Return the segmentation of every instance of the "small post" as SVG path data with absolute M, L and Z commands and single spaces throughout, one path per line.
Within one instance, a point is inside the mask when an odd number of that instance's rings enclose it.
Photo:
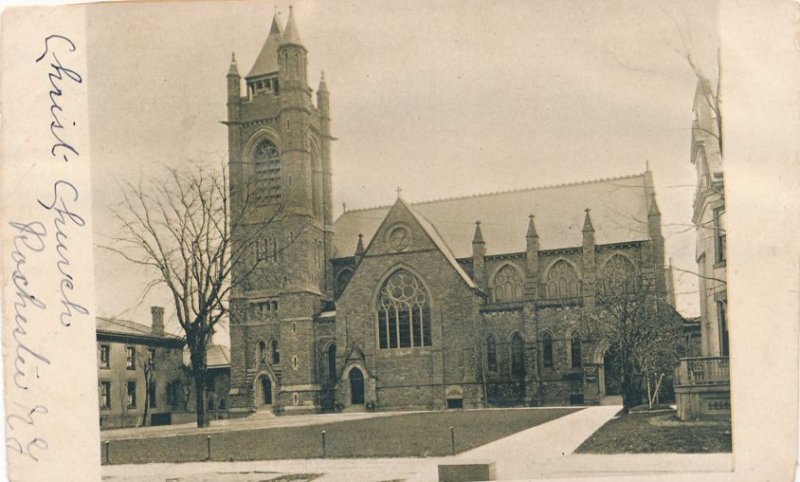
M 450 429 L 451 441 L 451 445 L 452 455 L 456 455 L 455 444 L 454 426 L 450 426 L 449 429 Z
M 211 460 L 212 456 L 211 447 L 211 435 L 207 435 L 206 441 L 207 439 L 207 460 Z
M 105 461 L 107 465 L 110 464 L 110 454 L 109 456 L 110 440 L 109 442 L 108 440 L 104 442 L 105 450 Z
M 322 429 L 321 434 L 322 454 L 322 458 L 326 458 L 326 431 Z

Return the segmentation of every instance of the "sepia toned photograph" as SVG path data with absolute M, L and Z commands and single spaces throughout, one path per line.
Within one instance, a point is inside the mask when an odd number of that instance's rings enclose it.
M 97 364 L 90 381 L 97 386 L 95 450 L 103 481 L 480 481 L 664 476 L 667 481 L 734 471 L 731 373 L 737 355 L 730 329 L 738 320 L 728 309 L 727 150 L 726 72 L 717 2 L 387 1 L 279 2 L 125 2 L 85 6 L 85 44 L 48 36 L 43 57 L 52 65 L 50 100 L 69 96 L 68 84 L 86 84 L 87 145 L 80 147 L 61 134 L 50 153 L 73 165 L 91 151 L 89 211 L 57 211 L 91 236 L 93 310 L 72 297 L 68 322 L 93 325 Z M 14 234 L 46 242 L 45 225 L 11 223 Z M 48 443 L 13 441 L 6 449 L 34 458 Z M 79 189 L 58 182 L 50 190 L 53 207 Z M 85 55 L 85 74 L 65 67 L 70 51 Z M 34 405 L 27 419 L 45 417 L 50 406 Z M 31 292 L 17 291 L 19 298 L 35 305 Z M 36 364 L 51 365 L 42 350 Z

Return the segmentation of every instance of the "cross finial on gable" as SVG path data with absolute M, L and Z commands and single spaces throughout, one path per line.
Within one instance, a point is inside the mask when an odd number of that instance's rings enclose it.
M 402 189 L 399 185 L 396 189 L 397 196 L 398 200 L 401 196 Z

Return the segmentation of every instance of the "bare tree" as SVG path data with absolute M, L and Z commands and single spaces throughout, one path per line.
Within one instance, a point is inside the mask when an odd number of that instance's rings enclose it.
M 258 266 L 262 258 L 256 252 L 262 245 L 259 238 L 260 229 L 275 219 L 281 211 L 280 206 L 273 208 L 267 219 L 257 223 L 247 223 L 253 190 L 247 184 L 241 192 L 230 192 L 225 167 L 210 170 L 197 167 L 188 167 L 182 170 L 169 167 L 166 181 L 154 179 L 148 183 L 128 184 L 123 187 L 123 200 L 120 206 L 111 210 L 120 224 L 119 234 L 113 236 L 111 245 L 102 247 L 117 253 L 129 262 L 154 269 L 155 274 L 148 287 L 164 285 L 172 297 L 177 318 L 188 346 L 195 389 L 197 422 L 199 428 L 207 425 L 205 398 L 206 386 L 206 347 L 218 324 L 228 312 L 228 295 L 234 287 L 230 276 L 233 270 L 237 270 L 237 280 L 245 280 Z M 236 246 L 232 235 L 236 232 Z
M 666 294 L 660 287 L 660 283 L 633 275 L 606 278 L 599 282 L 596 297 L 597 302 L 595 312 L 588 316 L 585 330 L 594 340 L 602 340 L 608 343 L 614 366 L 619 375 L 623 402 L 623 414 L 640 403 L 645 380 L 659 385 L 665 374 L 674 369 L 681 351 L 682 335 L 682 318 L 668 302 Z M 654 397 L 649 393 L 648 402 L 652 403 Z

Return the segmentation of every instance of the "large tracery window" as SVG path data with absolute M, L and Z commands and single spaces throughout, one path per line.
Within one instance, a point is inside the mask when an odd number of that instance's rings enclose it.
M 638 291 L 638 286 L 635 269 L 633 263 L 622 255 L 614 254 L 604 266 L 601 287 L 604 293 L 608 295 L 616 295 L 631 294 Z
M 569 263 L 564 260 L 558 260 L 549 270 L 547 276 L 547 296 L 551 299 L 555 299 L 575 297 L 579 296 L 579 282 L 577 274 L 575 270 Z
M 429 301 L 427 293 L 419 280 L 412 273 L 401 269 L 392 274 L 384 284 L 381 290 L 377 308 L 378 314 L 378 325 L 379 345 L 381 349 L 431 346 L 431 322 Z
M 522 280 L 518 271 L 510 265 L 505 265 L 495 274 L 493 285 L 493 298 L 494 302 L 507 302 L 518 301 L 522 299 Z
M 280 196 L 281 182 L 281 170 L 280 153 L 277 147 L 270 140 L 262 140 L 256 147 L 254 154 L 255 171 L 259 182 L 259 187 L 258 198 L 264 202 L 273 202 L 279 200 Z

